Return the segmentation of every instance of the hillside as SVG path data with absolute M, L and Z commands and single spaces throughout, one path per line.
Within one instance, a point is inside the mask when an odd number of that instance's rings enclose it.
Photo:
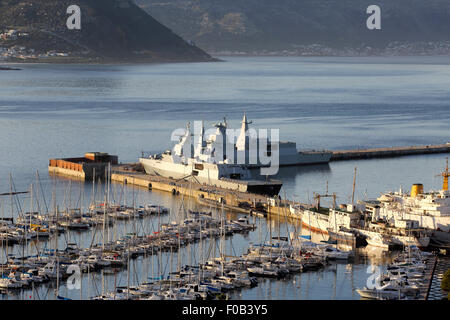
M 193 40 L 198 45 L 209 52 L 226 51 L 245 51 L 296 50 L 296 48 L 321 48 L 346 52 L 368 50 L 375 52 L 402 50 L 406 53 L 450 53 L 450 0 L 376 0 L 201 0 L 135 0 L 135 2 L 157 19 L 187 39 Z M 367 7 L 373 4 L 380 5 L 382 12 L 382 30 L 371 31 L 366 28 Z
M 130 0 L 63 0 L 0 0 L 0 33 L 4 33 L 0 39 L 0 56 L 5 60 L 15 60 L 84 61 L 107 62 L 149 62 L 172 61 L 206 61 L 211 60 L 210 56 L 194 45 L 188 43 L 169 29 L 154 19 Z M 68 30 L 66 23 L 69 16 L 66 12 L 67 8 L 75 3 L 81 7 L 81 30 Z

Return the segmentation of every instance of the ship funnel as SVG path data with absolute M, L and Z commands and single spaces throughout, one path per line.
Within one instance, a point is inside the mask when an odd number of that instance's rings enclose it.
M 416 197 L 418 195 L 423 193 L 423 184 L 413 184 L 411 190 L 411 197 Z

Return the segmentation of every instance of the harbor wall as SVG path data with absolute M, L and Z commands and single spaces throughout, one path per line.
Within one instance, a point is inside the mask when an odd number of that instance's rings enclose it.
M 157 181 L 156 179 L 151 179 L 151 175 L 138 175 L 118 173 L 111 173 L 111 181 L 113 181 L 122 184 L 128 184 L 137 186 L 145 188 L 149 190 L 155 189 L 156 190 L 168 192 L 174 195 L 182 195 L 196 197 L 200 197 L 208 199 L 221 198 L 216 194 L 212 194 L 205 191 L 200 190 L 191 188 L 187 185 L 183 184 L 178 184 L 174 182 Z
M 145 174 L 122 173 L 112 172 L 110 180 L 118 183 L 134 185 L 145 188 L 148 190 L 156 190 L 168 192 L 176 196 L 181 195 L 192 197 L 201 200 L 209 200 L 219 206 L 222 201 L 226 206 L 229 209 L 241 212 L 245 211 L 239 205 L 245 202 L 254 207 L 259 203 L 267 207 L 268 215 L 279 215 L 285 217 L 289 217 L 289 207 L 276 205 L 274 206 L 267 206 L 267 196 L 245 192 L 235 191 L 210 186 L 206 187 L 202 185 L 188 182 L 183 182 L 157 181 L 160 178 Z M 248 208 L 247 212 L 252 211 Z
M 445 144 L 437 145 L 413 146 L 402 147 L 382 148 L 363 149 L 351 150 L 340 150 L 334 151 L 330 161 L 338 161 L 356 159 L 368 159 L 373 158 L 394 157 L 412 155 L 426 154 L 441 153 L 450 153 L 450 142 Z
M 100 163 L 76 163 L 60 160 L 56 160 L 59 162 L 57 166 L 51 165 L 48 166 L 49 173 L 62 175 L 74 177 L 78 179 L 88 180 L 92 180 L 95 173 L 95 179 L 105 179 L 105 172 L 107 165 Z
M 84 171 L 81 171 L 64 168 L 52 166 L 49 166 L 48 169 L 49 173 L 52 174 L 67 176 L 73 177 L 77 179 L 84 180 L 85 180 L 85 175 Z
M 55 159 L 50 159 L 48 169 L 50 173 L 63 175 L 86 180 L 99 179 L 104 179 L 106 175 L 106 171 L 109 165 L 118 165 L 118 156 L 114 155 L 109 155 L 108 153 L 98 152 L 89 152 L 83 157 L 78 157 Z

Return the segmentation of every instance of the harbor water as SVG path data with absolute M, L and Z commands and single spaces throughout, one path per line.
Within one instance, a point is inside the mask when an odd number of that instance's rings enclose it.
M 47 168 L 49 158 L 80 156 L 89 151 L 100 151 L 118 155 L 121 162 L 134 162 L 143 153 L 156 153 L 171 147 L 170 135 L 174 129 L 185 127 L 187 121 L 203 120 L 208 128 L 225 116 L 232 127 L 238 128 L 244 112 L 256 128 L 279 129 L 281 140 L 296 141 L 298 149 L 327 149 L 331 150 L 450 143 L 450 57 L 392 57 L 362 58 L 224 57 L 225 62 L 136 65 L 51 65 L 41 64 L 19 65 L 21 71 L 1 71 L 0 76 L 0 194 L 10 191 L 9 176 L 11 172 L 16 191 L 27 191 L 34 182 L 33 209 L 51 210 L 52 192 L 59 207 L 79 207 L 86 209 L 95 196 L 97 201 L 103 201 L 105 186 L 88 183 L 49 176 Z M 382 192 L 402 188 L 408 191 L 413 183 L 423 183 L 425 190 L 442 188 L 442 178 L 436 176 L 445 167 L 445 154 L 345 161 L 319 165 L 281 168 L 276 178 L 283 180 L 280 197 L 312 203 L 312 192 L 336 192 L 338 204 L 351 201 L 354 168 L 357 167 L 355 200 L 375 198 Z M 260 280 L 257 287 L 231 293 L 232 299 L 360 299 L 355 290 L 365 285 L 369 275 L 368 268 L 371 264 L 384 265 L 392 256 L 376 249 L 363 248 L 357 251 L 354 261 L 347 263 L 332 263 L 317 271 L 310 271 L 280 280 Z M 113 270 L 108 273 L 82 274 L 82 290 L 69 290 L 64 282 L 59 284 L 60 294 L 66 297 L 87 299 L 118 286 L 137 284 L 162 272 L 157 266 L 164 268 L 166 274 L 180 265 L 196 262 L 219 248 L 218 240 L 181 248 L 179 252 L 164 252 L 161 256 L 143 257 L 131 261 L 129 270 Z M 110 239 L 132 232 L 156 232 L 160 223 L 184 218 L 186 208 L 207 210 L 186 199 L 166 193 L 141 189 L 112 183 L 111 196 L 115 201 L 131 205 L 158 204 L 172 209 L 169 216 L 149 217 L 137 222 L 121 222 L 108 230 Z M 257 243 L 269 240 L 268 234 L 287 236 L 294 231 L 312 236 L 318 242 L 326 239 L 285 221 L 251 217 L 257 228 L 247 234 L 236 234 L 223 240 L 228 255 L 244 254 L 250 242 Z M 92 240 L 101 241 L 103 235 L 98 231 L 69 232 L 59 236 L 58 246 L 63 249 L 67 243 L 75 242 L 82 247 L 88 247 Z M 55 299 L 52 284 L 40 286 L 35 292 L 29 290 L 0 296 L 4 299 Z M 16 196 L 20 201 L 20 208 L 14 203 L 12 211 L 8 195 L 1 197 L 1 213 L 4 217 L 17 216 L 18 210 L 28 211 L 31 206 L 30 194 Z M 2 260 L 8 252 L 20 255 L 22 246 L 2 248 Z M 39 245 L 51 247 L 55 245 L 53 240 Z M 239 215 L 225 212 L 228 218 L 236 219 Z M 215 216 L 221 216 L 221 210 L 212 209 Z M 36 183 L 36 169 L 40 177 Z

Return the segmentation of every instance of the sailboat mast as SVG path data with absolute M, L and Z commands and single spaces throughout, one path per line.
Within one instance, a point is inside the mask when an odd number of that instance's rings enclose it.
M 93 169 L 92 189 L 93 203 L 94 207 L 96 202 L 95 195 L 95 166 Z
M 11 217 L 13 217 L 13 209 L 14 205 L 13 204 L 13 198 L 12 181 L 12 177 L 10 172 L 9 176 L 10 190 L 10 203 Z
M 105 202 L 103 206 L 103 218 L 102 235 L 102 252 L 104 251 L 105 247 L 105 230 L 106 214 L 106 195 L 105 198 Z
M 354 170 L 353 188 L 352 195 L 352 207 L 354 204 L 354 196 L 355 192 L 356 178 L 357 167 L 355 167 Z
M 54 254 L 56 255 L 56 269 L 57 277 L 56 292 L 58 296 L 59 284 L 59 269 L 58 252 L 57 250 L 58 246 L 58 228 L 56 227 L 55 246 L 55 250 Z M 58 220 L 58 213 L 59 209 L 57 205 L 56 207 L 56 223 Z
M 4 206 L 3 199 L 1 199 L 1 203 L 0 204 L 2 212 L 2 221 L 4 221 Z M 3 275 L 4 266 L 3 261 L 1 261 L 1 273 L 2 277 Z M 2 237 L 2 244 L 1 242 L 2 249 L 1 247 L 2 251 L 1 251 L 3 254 L 3 248 L 4 240 L 3 240 L 4 238 Z M 7 237 L 6 239 L 8 239 Z
M 221 260 L 221 265 L 222 277 L 224 273 L 224 248 L 223 248 L 225 240 L 225 235 L 224 216 L 224 212 L 223 201 L 221 204 L 221 228 L 222 232 L 221 243 L 221 250 L 220 254 L 222 259 Z

